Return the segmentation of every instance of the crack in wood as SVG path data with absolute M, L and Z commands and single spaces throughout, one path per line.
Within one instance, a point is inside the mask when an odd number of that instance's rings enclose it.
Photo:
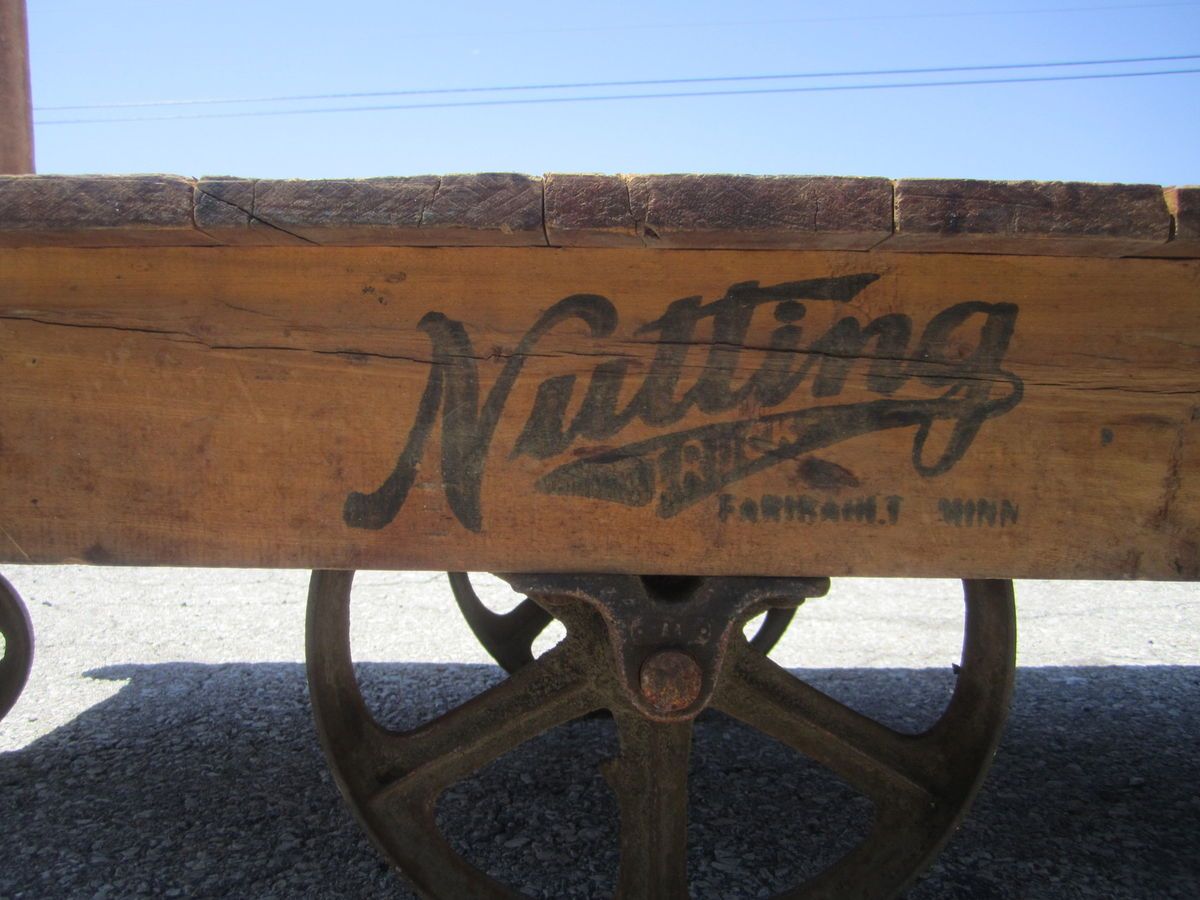
M 25 316 L 0 315 L 0 321 L 31 323 L 52 327 L 111 331 L 166 338 L 174 342 L 191 344 L 215 351 L 270 351 L 304 353 L 354 358 L 363 357 L 420 364 L 431 366 L 445 364 L 431 358 L 398 354 L 391 354 L 348 348 L 331 350 L 281 345 L 235 344 L 218 344 L 205 341 L 190 333 L 141 327 L 100 324 L 61 322 Z M 575 356 L 589 357 L 600 356 L 607 357 L 611 354 L 564 351 L 560 353 L 519 353 L 494 350 L 488 354 L 445 354 L 453 359 L 470 359 L 479 362 L 495 362 L 515 357 L 553 359 Z
M 144 327 L 57 321 L 28 316 L 0 315 L 0 320 L 38 324 L 51 327 L 104 330 L 166 338 L 176 342 L 187 343 L 215 351 L 251 351 L 308 353 L 349 358 L 368 358 L 433 366 L 444 364 L 430 357 L 347 348 L 329 349 L 269 344 L 227 344 L 205 341 L 192 333 Z M 659 345 L 687 346 L 702 350 L 713 348 L 820 358 L 866 363 L 888 361 L 912 364 L 932 371 L 956 369 L 953 361 L 902 356 L 838 354 L 804 348 L 777 348 L 710 341 L 645 341 L 626 339 L 617 343 L 642 348 L 652 348 Z M 499 362 L 520 356 L 527 359 L 620 358 L 636 362 L 650 360 L 646 355 L 610 350 L 589 351 L 578 349 L 564 349 L 552 352 L 534 352 L 518 353 L 495 348 L 488 354 L 447 354 L 454 359 L 470 359 L 479 362 Z M 1135 395 L 1200 397 L 1200 389 L 1178 390 L 1163 388 L 1141 388 L 1123 385 L 1094 385 L 1032 380 L 1025 377 L 1027 387 L 1058 389 L 1081 392 L 1106 392 Z M 994 384 L 1006 383 L 1003 378 L 981 376 L 956 370 L 955 379 Z M 279 316 L 222 301 L 227 308 L 276 320 Z M 703 372 L 711 368 L 703 363 L 689 363 L 685 361 L 679 366 L 684 372 Z
M 317 242 L 282 227 L 255 214 L 252 210 L 248 210 L 242 206 L 226 198 L 220 197 L 201 188 L 198 184 L 195 189 L 197 193 L 237 210 L 248 217 L 251 222 L 255 222 L 273 230 L 286 234 L 309 245 L 320 246 Z M 210 237 L 214 237 L 197 225 L 197 230 L 201 231 Z M 256 190 L 257 181 L 251 190 Z M 193 218 L 194 216 L 195 204 L 193 204 Z

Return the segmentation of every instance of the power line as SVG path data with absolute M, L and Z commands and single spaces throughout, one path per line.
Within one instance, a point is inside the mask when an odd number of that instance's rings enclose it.
M 166 100 L 79 105 L 35 107 L 36 112 L 49 112 L 203 105 L 288 102 L 319 100 L 355 99 L 382 97 L 554 90 L 566 90 L 758 81 L 955 73 L 959 72 L 1015 70 L 1170 62 L 1200 59 L 1200 54 L 1182 55 L 962 66 L 837 71 L 627 80 L 417 89 L 257 97 Z
M 854 84 L 795 87 L 647 93 L 551 97 L 518 98 L 414 104 L 399 104 L 235 112 L 50 120 L 34 121 L 38 125 L 63 125 L 267 117 L 334 113 L 463 108 L 637 100 L 857 91 L 943 87 L 1020 84 L 1199 74 L 1200 67 L 1168 70 L 1011 78 Z

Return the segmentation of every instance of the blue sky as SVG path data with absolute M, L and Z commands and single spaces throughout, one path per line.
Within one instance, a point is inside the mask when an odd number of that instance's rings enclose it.
M 1200 183 L 1200 74 L 1085 81 L 707 97 L 80 124 L 49 124 L 50 120 L 291 110 L 320 107 L 724 88 L 752 88 L 1200 68 L 1195 59 L 1108 67 L 912 76 L 868 76 L 716 85 L 423 96 L 36 112 L 37 165 L 40 172 L 160 172 L 278 177 L 356 177 L 476 171 L 709 172 L 827 174 L 1184 183 Z M 1200 54 L 1200 2 L 1148 3 L 1143 0 L 916 0 L 915 4 L 862 0 L 834 5 L 808 2 L 568 3 L 392 3 L 369 0 L 315 3 L 266 0 L 28 0 L 35 107 L 509 85 L 1003 64 Z

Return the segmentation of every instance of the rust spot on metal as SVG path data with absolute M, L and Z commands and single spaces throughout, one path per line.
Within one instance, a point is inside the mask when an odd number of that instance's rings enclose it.
M 702 677 L 701 668 L 691 656 L 676 650 L 663 650 L 652 655 L 643 664 L 640 671 L 640 688 L 644 697 L 654 708 L 663 712 L 673 712 L 685 709 L 694 703 L 700 696 Z

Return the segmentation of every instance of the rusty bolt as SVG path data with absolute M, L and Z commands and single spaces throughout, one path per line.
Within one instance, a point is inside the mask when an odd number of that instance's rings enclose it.
M 640 686 L 642 694 L 652 707 L 661 712 L 674 712 L 687 708 L 700 696 L 702 676 L 701 668 L 691 656 L 676 650 L 662 650 L 645 659 L 640 671 Z

